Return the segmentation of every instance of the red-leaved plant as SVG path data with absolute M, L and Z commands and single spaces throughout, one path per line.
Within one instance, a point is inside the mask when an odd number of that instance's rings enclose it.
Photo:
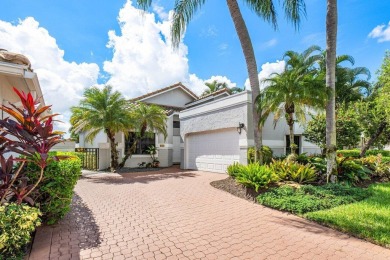
M 0 120 L 0 205 L 6 202 L 15 200 L 18 204 L 24 201 L 34 204 L 29 195 L 38 185 L 41 181 L 43 177 L 45 167 L 52 161 L 66 158 L 65 156 L 59 157 L 60 156 L 49 157 L 48 153 L 53 146 L 61 142 L 61 132 L 53 131 L 53 118 L 58 114 L 48 114 L 50 106 L 44 106 L 40 108 L 38 101 L 34 99 L 30 93 L 21 92 L 14 88 L 15 93 L 19 96 L 22 105 L 21 109 L 13 104 L 9 106 L 2 105 L 0 109 L 7 113 L 10 117 Z M 28 179 L 23 172 L 24 165 L 27 161 L 36 164 L 40 169 L 38 180 L 35 183 L 29 184 Z M 11 156 L 6 160 L 5 153 L 13 152 L 22 156 L 22 158 L 15 158 Z M 18 166 L 14 168 L 14 162 L 19 162 Z

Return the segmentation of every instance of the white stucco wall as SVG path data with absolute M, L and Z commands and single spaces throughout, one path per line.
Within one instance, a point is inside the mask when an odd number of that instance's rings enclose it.
M 168 91 L 164 93 L 159 93 L 158 95 L 146 98 L 142 100 L 142 101 L 155 104 L 168 106 L 183 107 L 188 103 L 194 100 L 194 98 L 189 95 L 182 90 L 183 89 L 179 88 L 179 87 Z

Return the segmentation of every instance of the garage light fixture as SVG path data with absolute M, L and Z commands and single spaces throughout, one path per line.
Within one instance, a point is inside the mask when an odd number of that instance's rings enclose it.
M 240 123 L 239 121 L 239 126 L 237 127 L 237 131 L 240 135 L 241 133 L 241 132 L 245 125 L 243 124 L 245 123 Z

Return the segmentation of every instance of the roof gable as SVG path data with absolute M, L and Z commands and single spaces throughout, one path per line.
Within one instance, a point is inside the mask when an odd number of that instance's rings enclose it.
M 189 99 L 194 100 L 198 99 L 198 96 L 196 95 L 190 90 L 180 82 L 173 85 L 154 91 L 141 96 L 130 100 L 131 101 L 140 101 L 147 102 L 151 101 L 153 97 L 155 97 L 163 95 L 170 94 L 169 92 L 173 92 L 174 90 L 178 90 L 182 92 L 186 95 L 187 95 Z

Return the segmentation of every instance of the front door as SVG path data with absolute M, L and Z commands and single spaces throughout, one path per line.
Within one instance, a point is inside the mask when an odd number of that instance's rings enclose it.
M 172 159 L 174 164 L 180 163 L 181 161 L 181 145 L 180 147 L 181 141 L 179 140 L 181 140 L 180 136 L 173 136 L 173 154 Z

